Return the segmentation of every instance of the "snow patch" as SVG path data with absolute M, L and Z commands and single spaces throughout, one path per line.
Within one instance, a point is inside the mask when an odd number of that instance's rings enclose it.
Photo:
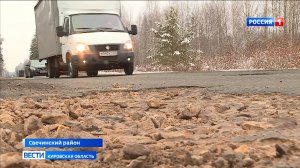
M 151 31 L 155 33 L 159 32 L 153 28 L 151 28 Z
M 200 54 L 201 54 L 205 53 L 201 50 L 197 50 L 196 52 Z
M 167 37 L 171 37 L 171 35 L 167 33 L 165 33 L 160 36 L 164 38 Z
M 195 67 L 195 64 L 194 63 L 190 63 L 188 64 L 192 67 Z
M 175 51 L 174 54 L 175 55 L 179 55 L 182 54 L 178 51 Z
M 254 61 L 252 57 L 251 57 L 247 59 L 242 61 L 238 66 L 237 69 L 245 69 L 249 70 L 252 69 L 256 69 L 252 66 L 254 65 Z
M 180 43 L 183 44 L 189 44 L 190 42 L 191 41 L 187 38 L 186 38 Z
M 148 59 L 152 59 L 154 57 L 152 55 L 150 56 L 145 57 Z

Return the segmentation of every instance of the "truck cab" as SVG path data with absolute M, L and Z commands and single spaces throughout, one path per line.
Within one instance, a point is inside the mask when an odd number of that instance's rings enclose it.
M 134 68 L 134 56 L 133 45 L 129 34 L 133 35 L 137 34 L 137 28 L 133 24 L 129 32 L 124 26 L 119 16 L 115 14 L 103 13 L 82 13 L 80 14 L 73 14 L 65 17 L 63 26 L 57 27 L 57 35 L 61 37 L 62 53 L 62 58 L 64 63 L 67 64 L 68 72 L 71 77 L 78 77 L 78 71 L 86 71 L 88 76 L 96 76 L 99 70 L 124 69 L 126 75 L 132 75 Z

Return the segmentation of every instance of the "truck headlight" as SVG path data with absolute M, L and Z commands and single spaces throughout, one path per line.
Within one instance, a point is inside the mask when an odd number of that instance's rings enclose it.
M 79 52 L 88 51 L 89 49 L 89 47 L 87 45 L 80 43 L 78 44 L 77 44 L 76 48 L 77 52 Z
M 132 50 L 133 48 L 132 42 L 131 41 L 127 41 L 124 45 L 124 49 L 128 50 Z

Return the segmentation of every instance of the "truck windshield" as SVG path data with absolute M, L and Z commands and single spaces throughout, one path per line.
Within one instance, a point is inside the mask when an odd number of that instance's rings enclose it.
M 72 32 L 75 33 L 93 32 L 98 31 L 108 31 L 125 32 L 124 27 L 119 17 L 119 16 L 111 14 L 77 14 L 79 15 L 75 15 L 71 16 L 71 22 Z

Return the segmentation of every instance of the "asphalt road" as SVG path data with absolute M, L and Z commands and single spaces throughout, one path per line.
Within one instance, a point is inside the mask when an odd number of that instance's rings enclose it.
M 37 98 L 50 95 L 69 96 L 79 96 L 100 91 L 119 90 L 136 90 L 154 88 L 181 87 L 201 87 L 205 88 L 209 91 L 224 93 L 239 94 L 265 94 L 276 93 L 296 96 L 300 96 L 300 70 L 283 70 L 279 71 L 241 71 L 219 72 L 200 72 L 186 73 L 182 72 L 160 73 L 142 73 L 131 76 L 126 76 L 122 74 L 103 73 L 96 77 L 87 77 L 83 76 L 75 79 L 64 76 L 58 79 L 49 79 L 45 77 L 35 77 L 31 79 L 19 78 L 4 78 L 0 79 L 0 84 L 1 88 L 0 93 L 0 98 L 17 98 L 24 95 Z

